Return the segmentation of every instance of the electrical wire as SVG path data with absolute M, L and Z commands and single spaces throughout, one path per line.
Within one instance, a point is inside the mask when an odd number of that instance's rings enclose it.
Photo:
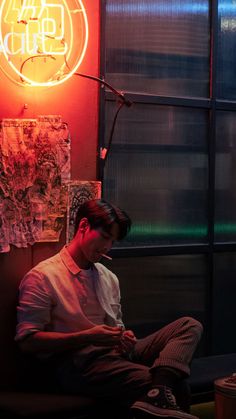
M 23 74 L 23 68 L 28 61 L 31 60 L 38 58 L 50 58 L 54 60 L 56 60 L 56 58 L 54 56 L 46 54 L 41 54 L 39 55 L 34 55 L 29 57 L 22 62 L 20 69 L 20 73 Z M 20 77 L 22 82 L 26 81 L 22 78 L 24 77 Z
M 127 107 L 130 107 L 132 104 L 133 103 L 129 100 L 127 100 L 122 92 L 120 92 L 107 82 L 103 79 L 101 79 L 97 77 L 81 73 L 79 73 L 75 72 L 74 75 L 76 75 L 90 79 L 94 80 L 107 87 L 116 95 L 122 100 Z
M 104 167 L 111 147 L 113 137 L 115 126 L 118 116 L 118 115 L 120 111 L 124 105 L 124 102 L 120 102 L 119 106 L 114 117 L 112 126 L 109 138 L 108 144 L 106 148 L 106 153 L 104 159 Z
M 111 147 L 116 123 L 117 121 L 118 115 L 123 106 L 125 105 L 129 108 L 132 104 L 131 100 L 127 100 L 122 92 L 120 92 L 107 82 L 104 80 L 97 77 L 81 73 L 75 72 L 74 75 L 80 76 L 86 78 L 96 81 L 105 86 L 113 93 L 119 98 L 119 106 L 115 114 L 112 125 L 111 131 L 110 133 L 107 147 L 105 149 L 106 151 L 104 157 L 101 154 L 100 157 L 103 161 L 103 169 L 104 169 Z
M 104 162 L 103 169 L 104 167 L 106 162 L 110 151 L 114 132 L 116 123 L 117 121 L 118 115 L 123 106 L 125 105 L 129 108 L 132 104 L 133 103 L 131 101 L 125 98 L 124 94 L 116 89 L 110 84 L 103 79 L 93 76 L 86 74 L 75 72 L 74 75 L 90 79 L 99 83 L 105 86 L 113 93 L 119 98 L 119 106 L 116 112 L 114 117 L 110 134 L 107 147 L 105 147 L 105 151 L 104 158 L 101 154 L 100 157 Z M 23 73 L 23 69 L 26 63 L 30 60 L 36 58 L 46 58 L 44 57 L 50 58 L 54 60 L 56 59 L 54 56 L 50 55 L 40 54 L 42 55 L 38 55 L 32 56 L 23 61 L 23 62 L 20 69 L 20 73 Z M 69 67 L 65 56 L 65 63 L 67 67 L 68 69 Z M 22 79 L 21 77 L 22 82 L 24 81 L 23 77 Z

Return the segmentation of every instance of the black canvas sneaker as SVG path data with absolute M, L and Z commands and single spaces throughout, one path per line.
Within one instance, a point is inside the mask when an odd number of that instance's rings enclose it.
M 165 386 L 156 386 L 155 388 L 151 389 L 143 399 L 137 401 L 131 406 L 131 410 L 135 419 L 142 418 L 148 418 L 155 417 L 159 418 L 178 419 L 200 419 L 195 416 L 180 410 L 176 403 L 176 400 L 170 388 Z

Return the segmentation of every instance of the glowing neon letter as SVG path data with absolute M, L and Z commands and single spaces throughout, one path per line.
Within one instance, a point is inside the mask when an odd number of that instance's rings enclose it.
M 25 35 L 23 34 L 16 33 L 12 32 L 14 33 L 9 33 L 5 35 L 4 39 L 4 43 L 5 51 L 10 55 L 16 55 L 20 53 L 22 54 L 26 51 L 24 51 L 25 43 Z M 15 38 L 15 37 L 21 40 L 21 47 L 15 50 L 14 49 L 14 45 L 15 43 L 13 42 Z M 10 44 L 11 42 L 11 48 L 10 50 L 9 43 L 11 36 L 12 38 Z
M 26 44 L 24 48 L 22 48 L 22 53 L 32 54 L 39 53 L 47 55 L 65 55 L 68 49 L 67 43 L 64 41 L 65 31 L 64 27 L 65 23 L 64 8 L 61 4 L 56 4 L 46 3 L 46 0 L 33 0 L 33 2 L 29 0 L 23 0 L 22 5 L 17 4 L 17 0 L 12 0 L 5 16 L 5 22 L 10 23 L 12 27 L 11 37 L 12 43 L 12 49 L 7 48 L 7 53 L 12 54 L 11 50 L 15 50 L 13 43 L 14 43 L 14 37 L 19 31 L 19 24 L 22 28 L 21 34 L 25 33 L 25 37 L 24 37 Z
M 41 86 L 49 86 L 59 84 L 68 79 L 77 69 L 81 63 L 84 57 L 88 42 L 88 22 L 85 9 L 82 0 L 2 0 L 0 3 L 0 56 L 2 51 L 3 64 L 2 69 L 10 78 L 13 71 L 20 79 L 14 80 L 19 84 Z M 42 62 L 44 64 L 45 72 L 41 66 Z M 5 71 L 6 65 L 9 71 Z M 50 60 L 46 59 L 50 56 Z

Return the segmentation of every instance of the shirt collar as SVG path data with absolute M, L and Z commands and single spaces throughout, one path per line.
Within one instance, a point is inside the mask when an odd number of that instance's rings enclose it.
M 75 262 L 69 253 L 67 249 L 67 247 L 66 245 L 61 249 L 60 254 L 61 258 L 63 262 L 67 268 L 72 274 L 77 275 L 81 270 L 81 269 Z

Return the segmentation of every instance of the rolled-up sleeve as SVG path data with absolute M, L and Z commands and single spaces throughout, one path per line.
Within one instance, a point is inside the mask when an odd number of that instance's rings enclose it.
M 51 320 L 51 313 L 52 301 L 44 280 L 43 274 L 33 270 L 24 277 L 20 285 L 17 310 L 17 323 L 15 340 L 20 341 L 28 335 L 38 331 L 41 331 L 46 329 Z

